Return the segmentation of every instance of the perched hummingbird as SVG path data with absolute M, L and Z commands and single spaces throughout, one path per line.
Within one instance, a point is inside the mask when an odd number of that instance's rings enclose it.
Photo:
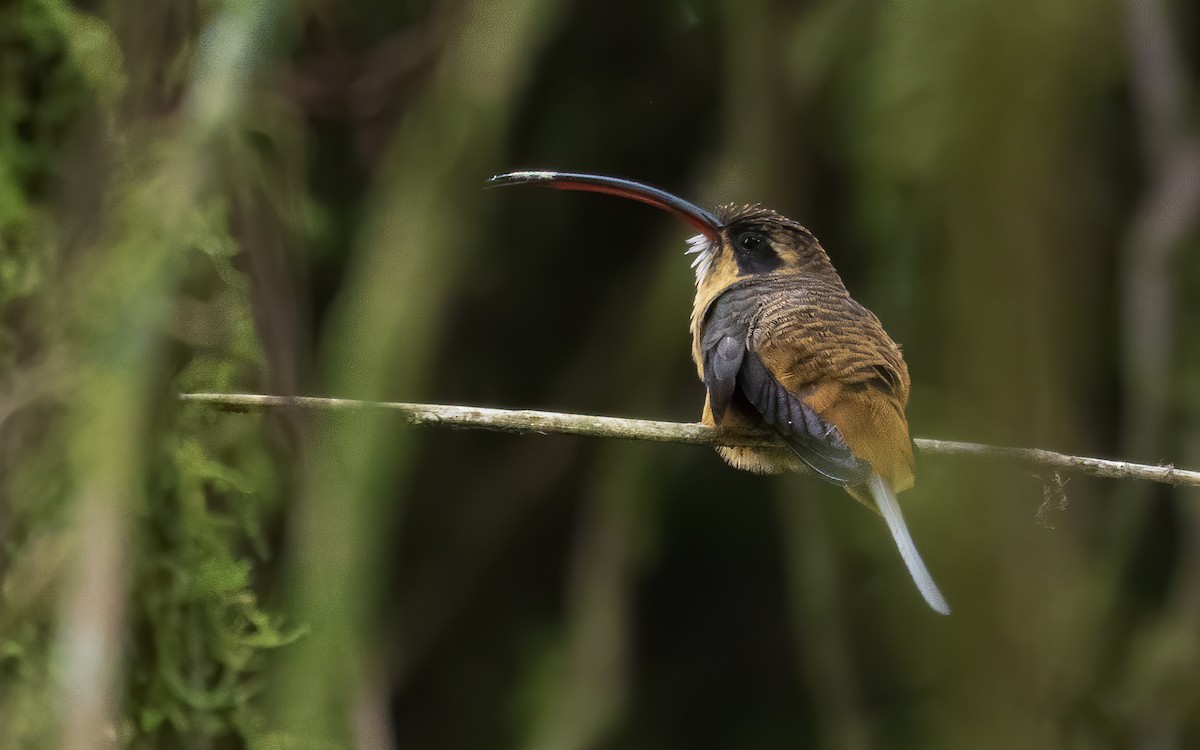
M 718 447 L 721 458 L 736 468 L 764 474 L 809 470 L 845 489 L 853 497 L 881 514 L 919 591 L 932 610 L 949 615 L 950 609 L 918 554 L 894 494 L 913 487 L 913 448 L 904 411 L 911 383 L 900 349 L 871 311 L 852 299 L 822 246 L 808 229 L 775 211 L 755 205 L 726 205 L 711 213 L 669 193 L 637 182 L 606 176 L 550 171 L 522 171 L 493 176 L 488 186 L 532 185 L 603 193 L 640 201 L 675 214 L 700 232 L 689 241 L 698 286 L 691 315 L 692 355 L 707 392 L 702 422 L 742 429 L 768 426 L 782 437 L 784 448 Z

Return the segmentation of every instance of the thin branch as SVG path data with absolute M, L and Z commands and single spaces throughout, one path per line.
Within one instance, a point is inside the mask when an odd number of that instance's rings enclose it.
M 779 439 L 769 433 L 732 431 L 696 423 L 682 423 L 526 410 L 512 410 L 464 406 L 366 401 L 316 397 L 292 397 L 252 394 L 187 393 L 179 395 L 182 400 L 230 411 L 248 411 L 269 408 L 292 408 L 334 410 L 380 409 L 392 411 L 413 425 L 433 425 L 521 434 L 560 434 L 694 445 L 761 447 L 780 447 Z M 1200 487 L 1200 472 L 1175 468 L 1169 465 L 1149 465 L 1097 458 L 1076 456 L 1040 449 L 918 438 L 914 442 L 923 453 L 938 455 L 998 458 L 1060 471 L 1106 478 L 1144 480 L 1176 485 Z

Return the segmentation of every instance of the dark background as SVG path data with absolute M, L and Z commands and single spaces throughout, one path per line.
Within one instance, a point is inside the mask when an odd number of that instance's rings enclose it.
M 263 2 L 11 0 L 0 4 L 0 739 L 2 747 L 265 748 L 1182 748 L 1200 745 L 1200 517 L 1195 490 L 1074 476 L 1007 462 L 918 454 L 918 485 L 901 498 L 913 535 L 955 612 L 941 619 L 921 603 L 881 522 L 813 477 L 760 478 L 731 470 L 704 447 L 410 428 L 388 413 L 275 410 L 237 414 L 176 400 L 177 392 L 265 392 L 540 409 L 694 421 L 703 401 L 687 330 L 694 280 L 683 252 L 689 228 L 643 205 L 583 193 L 481 189 L 487 176 L 524 167 L 589 171 L 639 179 L 704 205 L 763 202 L 812 228 L 853 293 L 903 346 L 914 385 L 908 413 L 913 434 L 1200 467 L 1200 43 L 1196 5 L 1168 0 L 810 0 Z

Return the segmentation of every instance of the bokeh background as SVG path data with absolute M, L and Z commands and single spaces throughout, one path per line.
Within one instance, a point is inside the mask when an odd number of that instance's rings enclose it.
M 695 420 L 704 396 L 689 359 L 687 228 L 644 206 L 589 194 L 480 189 L 486 176 L 516 168 L 562 168 L 638 178 L 702 203 L 764 202 L 813 228 L 853 292 L 904 346 L 914 385 L 909 414 L 914 434 L 1200 467 L 1200 5 L 1186 0 L 671 0 L 667 2 L 532 0 L 85 0 L 4 0 L 0 19 L 0 748 L 135 748 L 1184 748 L 1200 746 L 1200 505 L 1196 490 L 1054 475 L 1000 462 L 918 456 L 918 486 L 902 498 L 918 544 L 956 611 L 940 619 L 917 597 L 882 523 L 834 489 L 807 477 L 760 478 L 731 471 L 707 448 L 408 428 L 386 413 L 229 413 L 177 400 L 180 391 L 258 392 L 458 403 Z

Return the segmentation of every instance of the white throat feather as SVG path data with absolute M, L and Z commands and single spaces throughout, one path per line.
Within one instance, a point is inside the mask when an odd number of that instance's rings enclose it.
M 695 271 L 697 286 L 710 271 L 715 248 L 715 242 L 702 234 L 698 234 L 686 240 L 689 248 L 684 255 L 694 254 L 698 256 L 690 264 Z

